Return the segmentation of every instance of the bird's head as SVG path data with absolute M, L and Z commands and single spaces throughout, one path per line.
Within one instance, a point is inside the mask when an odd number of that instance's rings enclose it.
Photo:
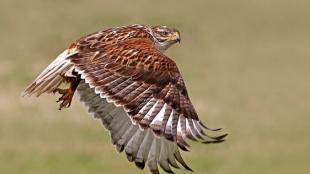
M 154 26 L 156 27 L 151 27 L 153 37 L 155 42 L 155 46 L 162 52 L 169 48 L 169 47 L 175 43 L 180 43 L 181 40 L 179 31 L 176 29 L 170 27 L 164 26 Z

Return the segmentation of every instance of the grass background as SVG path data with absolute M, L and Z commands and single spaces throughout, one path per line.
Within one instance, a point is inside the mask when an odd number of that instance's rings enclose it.
M 191 153 L 183 153 L 185 159 L 197 173 L 229 174 L 273 174 L 310 173 L 310 117 L 310 91 L 309 70 L 310 20 L 309 1 L 267 0 L 225 0 L 211 1 L 197 0 L 193 1 L 165 0 L 151 1 L 139 0 L 135 1 L 73 0 L 64 1 L 58 0 L 48 1 L 34 0 L 20 1 L 1 0 L 0 5 L 0 122 L 0 173 L 13 174 L 17 173 L 30 174 L 58 174 L 149 173 L 135 168 L 133 164 L 129 164 L 123 154 L 118 155 L 111 144 L 108 134 L 102 129 L 100 123 L 90 118 L 78 102 L 74 101 L 71 108 L 58 112 L 55 96 L 44 96 L 38 99 L 32 98 L 21 98 L 20 93 L 35 77 L 46 66 L 71 42 L 86 34 L 110 27 L 138 23 L 153 25 L 164 24 L 178 28 L 182 36 L 182 43 L 170 49 L 165 53 L 176 61 L 184 76 L 189 92 L 202 120 L 212 127 L 223 127 L 225 132 L 229 133 L 228 141 L 222 144 L 208 146 L 191 143 L 193 147 Z M 189 173 L 179 169 L 178 173 Z

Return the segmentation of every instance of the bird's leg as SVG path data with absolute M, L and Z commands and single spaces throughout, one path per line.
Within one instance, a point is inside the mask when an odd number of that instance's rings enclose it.
M 66 89 L 62 89 L 58 88 L 53 91 L 53 93 L 57 93 L 56 92 L 63 95 L 55 102 L 61 102 L 59 108 L 60 111 L 63 107 L 70 107 L 71 103 L 74 93 L 78 86 L 81 79 L 77 76 L 70 77 L 66 76 L 63 76 L 64 80 L 69 83 L 70 87 Z

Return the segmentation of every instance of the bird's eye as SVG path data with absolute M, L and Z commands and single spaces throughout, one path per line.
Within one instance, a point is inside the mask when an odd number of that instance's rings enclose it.
M 166 36 L 167 35 L 170 33 L 167 31 L 163 31 L 162 34 Z

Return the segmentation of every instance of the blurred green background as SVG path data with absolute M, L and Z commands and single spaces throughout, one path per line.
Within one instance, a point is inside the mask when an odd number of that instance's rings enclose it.
M 11 174 L 77 174 L 148 173 L 148 170 L 141 171 L 127 161 L 124 154 L 117 154 L 110 142 L 110 138 L 98 121 L 91 118 L 80 104 L 75 100 L 69 109 L 58 111 L 57 96 L 46 96 L 39 98 L 21 98 L 20 93 L 36 76 L 44 68 L 71 42 L 86 34 L 111 27 L 137 23 L 152 25 L 164 24 L 178 28 L 182 36 L 182 43 L 169 49 L 166 54 L 175 60 L 182 72 L 194 104 L 202 120 L 212 127 L 221 127 L 230 134 L 226 143 L 214 145 L 201 145 L 193 142 L 191 153 L 183 153 L 185 159 L 197 174 L 211 173 L 216 174 L 275 174 L 310 173 L 310 106 L 309 102 L 310 94 L 309 68 L 310 64 L 310 2 L 299 0 L 294 1 L 280 0 L 224 0 L 212 1 L 195 0 L 191 1 L 165 0 L 150 1 L 140 0 L 135 1 L 73 0 L 64 1 L 58 0 L 49 1 L 35 0 L 20 1 L 1 0 L 0 5 L 0 111 L 0 173 Z M 190 173 L 179 169 L 177 173 Z

